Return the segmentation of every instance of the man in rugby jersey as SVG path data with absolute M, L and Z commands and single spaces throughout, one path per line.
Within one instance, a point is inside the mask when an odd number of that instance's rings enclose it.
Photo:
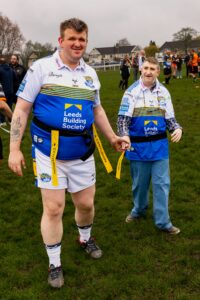
M 95 184 L 96 179 L 94 157 L 93 158 L 94 145 L 92 128 L 93 122 L 117 151 L 122 151 L 130 145 L 123 138 L 119 138 L 113 131 L 101 104 L 99 94 L 100 84 L 95 70 L 85 63 L 82 58 L 88 42 L 88 27 L 84 22 L 75 18 L 61 22 L 59 42 L 60 49 L 51 56 L 36 61 L 27 73 L 18 90 L 18 98 L 11 127 L 9 166 L 17 175 L 22 176 L 22 169 L 25 165 L 24 157 L 20 149 L 21 141 L 31 109 L 33 108 L 34 119 L 31 124 L 31 130 L 33 145 L 33 157 L 36 163 L 36 171 L 37 185 L 41 190 L 43 205 L 43 214 L 41 222 L 41 232 L 49 259 L 49 269 L 48 282 L 52 287 L 59 288 L 64 284 L 60 255 L 63 230 L 62 217 L 65 205 L 65 189 L 70 193 L 75 207 L 75 219 L 79 233 L 78 243 L 92 258 L 97 259 L 102 256 L 102 251 L 91 236 L 91 232 L 94 216 L 94 206 Z
M 149 202 L 149 193 L 150 183 L 152 180 L 153 194 L 153 215 L 155 224 L 157 228 L 169 234 L 178 234 L 181 230 L 174 226 L 170 220 L 168 208 L 168 199 L 170 186 L 169 167 L 169 155 L 168 142 L 166 130 L 170 132 L 172 142 L 179 142 L 182 135 L 182 129 L 176 120 L 170 94 L 166 88 L 157 80 L 160 72 L 159 62 L 154 58 L 148 57 L 144 62 L 140 79 L 128 88 L 123 97 L 118 115 L 118 134 L 127 139 L 127 142 L 131 142 L 131 147 L 126 152 L 126 157 L 130 162 L 132 182 L 133 203 L 134 205 L 131 211 L 126 218 L 127 223 L 137 220 L 145 215 Z

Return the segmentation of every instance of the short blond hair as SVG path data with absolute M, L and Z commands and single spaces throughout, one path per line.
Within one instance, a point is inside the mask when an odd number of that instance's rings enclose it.
M 158 61 L 155 57 L 147 57 L 146 59 L 145 57 L 144 63 L 147 62 L 155 65 L 159 68 L 157 69 L 160 69 L 160 65 Z

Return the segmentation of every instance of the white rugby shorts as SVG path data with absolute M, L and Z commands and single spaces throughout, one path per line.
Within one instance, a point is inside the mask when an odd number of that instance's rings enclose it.
M 96 172 L 95 165 L 94 156 L 92 155 L 85 161 L 80 160 L 80 159 L 64 161 L 65 160 L 56 160 L 57 173 L 58 179 L 58 186 L 52 186 L 52 173 L 51 162 L 50 158 L 37 149 L 35 149 L 35 154 L 37 177 L 37 185 L 39 188 L 52 189 L 67 189 L 71 193 L 79 192 L 80 191 L 95 184 L 96 180 Z

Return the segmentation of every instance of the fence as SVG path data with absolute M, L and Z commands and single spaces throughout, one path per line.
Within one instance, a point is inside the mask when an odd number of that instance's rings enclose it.
M 102 70 L 106 71 L 107 70 L 112 70 L 110 69 L 114 70 L 119 68 L 120 66 L 120 64 L 112 64 L 108 65 L 107 64 L 103 65 L 91 65 L 91 67 L 98 71 L 98 70 Z

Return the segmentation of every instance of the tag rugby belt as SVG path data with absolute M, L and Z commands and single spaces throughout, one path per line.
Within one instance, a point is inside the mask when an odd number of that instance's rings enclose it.
M 132 142 L 139 143 L 143 142 L 147 142 L 154 141 L 162 139 L 167 138 L 167 134 L 165 131 L 164 133 L 148 136 L 130 136 L 131 143 Z
M 84 161 L 90 157 L 93 153 L 95 149 L 95 144 L 92 132 L 92 128 L 89 132 L 89 130 L 85 130 L 81 132 L 65 130 L 61 129 L 54 128 L 50 126 L 47 125 L 39 120 L 35 117 L 33 119 L 34 124 L 38 126 L 40 128 L 50 133 L 55 130 L 56 131 L 58 131 L 59 135 L 60 136 L 73 137 L 77 136 L 81 136 L 87 139 L 89 139 L 88 146 L 88 150 L 80 159 Z
M 138 143 L 154 141 L 163 139 L 167 138 L 167 134 L 165 131 L 164 133 L 148 136 L 130 136 L 130 139 L 132 143 Z M 116 178 L 119 179 L 121 178 L 121 169 L 122 161 L 124 157 L 124 151 L 120 156 L 118 160 L 116 171 Z
M 58 186 L 58 182 L 56 164 L 56 158 L 58 150 L 59 142 L 59 136 L 66 136 L 71 137 L 80 136 L 84 137 L 89 140 L 88 145 L 88 150 L 80 159 L 84 161 L 90 157 L 93 153 L 95 149 L 95 145 L 96 145 L 103 163 L 108 173 L 112 172 L 114 170 L 113 169 L 107 157 L 100 140 L 95 127 L 94 124 L 92 126 L 90 130 L 85 130 L 81 132 L 72 131 L 54 128 L 51 127 L 45 124 L 39 120 L 35 117 L 33 119 L 34 124 L 40 128 L 50 133 L 51 133 L 51 151 L 50 156 L 52 167 L 52 182 L 53 186 Z

